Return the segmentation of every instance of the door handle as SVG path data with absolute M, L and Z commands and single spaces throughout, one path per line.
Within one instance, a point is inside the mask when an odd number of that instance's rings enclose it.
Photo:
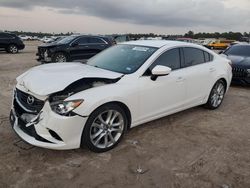
M 209 71 L 211 72 L 213 72 L 217 69 L 213 68 L 210 68 Z

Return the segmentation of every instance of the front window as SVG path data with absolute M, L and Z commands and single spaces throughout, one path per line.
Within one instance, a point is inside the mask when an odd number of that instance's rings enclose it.
M 82 37 L 78 39 L 77 40 L 76 42 L 80 45 L 83 45 L 88 43 L 88 38 L 86 37 Z
M 240 46 L 233 46 L 229 48 L 229 49 L 224 52 L 224 54 L 229 55 L 237 56 L 241 56 L 250 57 L 250 46 L 244 46 L 238 45 Z
M 89 39 L 89 43 L 94 44 L 105 44 L 105 43 L 102 39 L 91 37 Z
M 155 62 L 151 65 L 149 69 L 150 69 L 151 72 L 153 68 L 157 65 L 161 65 L 169 67 L 173 70 L 179 69 L 181 66 L 181 61 L 179 48 L 175 48 L 177 49 L 173 49 L 169 50 L 161 55 L 162 56 L 159 56 Z
M 117 45 L 115 46 L 110 48 L 104 51 L 90 59 L 87 63 L 89 65 L 108 70 L 125 74 L 129 74 L 133 73 L 141 67 L 144 63 L 157 49 L 157 48 L 152 47 L 148 47 L 133 45 Z
M 57 42 L 59 44 L 66 44 L 70 42 L 76 38 L 76 36 L 69 36 L 67 37 L 66 37 L 62 39 Z

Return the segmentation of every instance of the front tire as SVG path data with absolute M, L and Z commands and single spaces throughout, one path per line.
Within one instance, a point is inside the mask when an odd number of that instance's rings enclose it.
M 16 45 L 12 44 L 8 46 L 7 51 L 9 53 L 15 54 L 18 53 L 18 47 Z
M 66 54 L 65 54 L 61 52 L 57 53 L 56 53 L 53 58 L 53 62 L 67 62 L 67 58 Z
M 216 109 L 221 105 L 224 98 L 224 97 L 226 90 L 226 85 L 224 81 L 222 80 L 218 80 L 213 87 L 210 93 L 207 103 L 206 102 L 205 107 L 207 107 L 207 108 L 212 110 Z
M 121 140 L 127 128 L 128 122 L 126 115 L 124 111 L 119 105 L 113 104 L 107 104 L 98 108 L 91 114 L 86 123 L 82 136 L 82 145 L 86 145 L 91 151 L 99 153 L 101 152 L 105 152 L 114 148 Z

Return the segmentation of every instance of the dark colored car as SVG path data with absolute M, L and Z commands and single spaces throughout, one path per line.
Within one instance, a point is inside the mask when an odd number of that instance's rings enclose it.
M 0 50 L 3 50 L 9 53 L 16 54 L 14 53 L 18 53 L 18 51 L 24 49 L 25 47 L 24 43 L 23 42 L 19 37 L 14 34 L 5 32 L 0 32 Z
M 66 62 L 78 60 L 85 60 L 90 58 L 105 49 L 113 45 L 113 41 L 111 38 L 99 36 L 79 35 L 73 35 L 64 38 L 58 41 L 52 43 L 39 46 L 38 47 L 38 52 L 37 54 L 38 58 L 37 60 L 43 62 L 41 63 L 54 62 Z
M 244 85 L 250 85 L 250 44 L 238 44 L 232 46 L 222 53 L 225 54 L 232 62 L 232 66 L 233 76 L 232 83 Z

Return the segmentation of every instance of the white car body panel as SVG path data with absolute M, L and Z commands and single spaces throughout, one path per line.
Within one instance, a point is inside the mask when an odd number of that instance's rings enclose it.
M 33 68 L 17 78 L 17 88 L 42 100 L 46 101 L 43 110 L 43 119 L 34 127 L 39 135 L 56 144 L 51 144 L 39 142 L 22 133 L 18 126 L 14 124 L 14 129 L 21 138 L 34 145 L 47 148 L 56 149 L 72 149 L 80 147 L 81 135 L 89 115 L 96 109 L 102 105 L 111 102 L 119 102 L 125 105 L 129 109 L 131 116 L 131 127 L 177 112 L 199 105 L 204 104 L 207 102 L 211 89 L 217 80 L 222 79 L 226 80 L 228 90 L 232 77 L 232 71 L 228 60 L 201 46 L 193 44 L 173 41 L 133 41 L 122 44 L 133 45 L 150 46 L 159 48 L 136 72 L 126 75 L 89 66 L 76 63 L 65 63 L 44 65 Z M 169 75 L 158 77 L 157 81 L 152 81 L 149 76 L 143 75 L 150 65 L 164 52 L 177 47 L 194 47 L 208 52 L 214 56 L 214 61 L 172 71 Z M 66 101 L 82 99 L 85 101 L 79 106 L 72 111 L 80 116 L 68 117 L 61 116 L 52 111 L 47 99 L 50 94 L 61 91 L 73 82 L 83 78 L 103 78 L 114 79 L 121 78 L 118 82 L 91 88 L 77 93 L 64 100 Z M 47 128 L 51 129 L 58 133 L 62 138 L 63 142 L 56 142 L 48 133 Z

